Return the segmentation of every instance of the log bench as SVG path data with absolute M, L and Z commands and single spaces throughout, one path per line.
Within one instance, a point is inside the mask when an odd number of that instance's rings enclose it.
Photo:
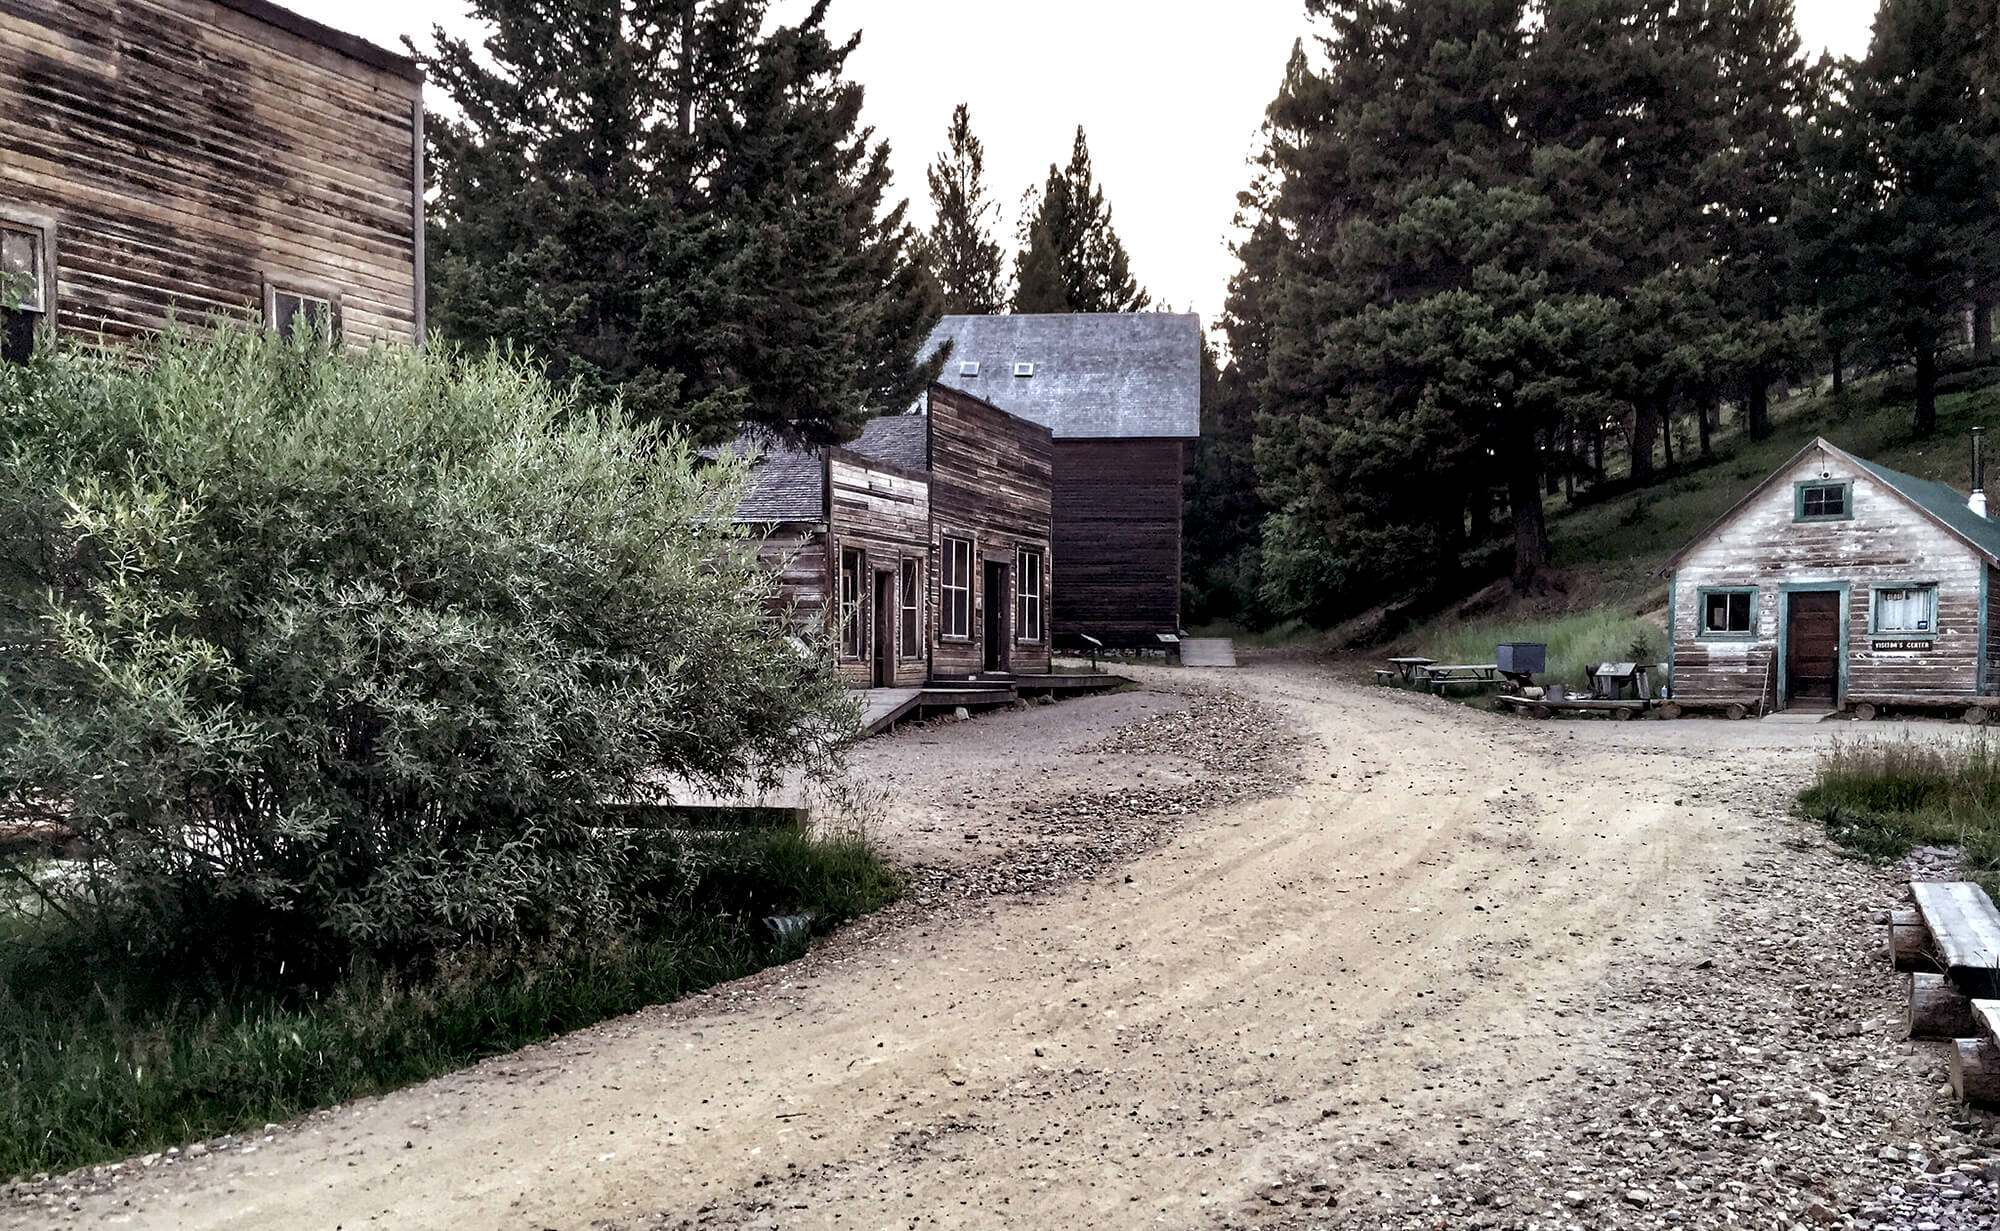
M 2000 998 L 2000 910 L 1978 885 L 1968 882 L 1914 882 L 1910 887 L 1927 936 L 1926 949 L 1942 972 L 1963 992 L 1974 997 Z
M 1980 886 L 1967 882 L 1913 882 L 1910 887 L 1918 909 L 1891 911 L 1888 916 L 1889 945 L 1894 966 L 1911 977 L 1905 1024 L 1909 1038 L 1951 1038 L 1950 1081 L 1956 1096 L 1969 1103 L 2000 1104 L 2000 911 Z

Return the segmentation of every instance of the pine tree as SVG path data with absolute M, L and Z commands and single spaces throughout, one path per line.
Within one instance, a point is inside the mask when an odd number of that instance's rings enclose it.
M 1000 311 L 1006 302 L 1002 287 L 1002 252 L 991 233 L 998 207 L 987 195 L 983 174 L 983 145 L 971 131 L 967 104 L 956 105 L 947 133 L 947 147 L 927 171 L 927 183 L 936 218 L 922 245 L 923 256 L 943 292 L 943 310 L 949 314 L 990 314 Z
M 1915 434 L 1926 437 L 1936 429 L 1936 384 L 1940 351 L 1961 312 L 1992 278 L 2000 255 L 2000 221 L 1993 204 L 2000 196 L 2000 161 L 1996 161 L 1996 118 L 1983 88 L 1994 50 L 1991 15 L 1969 0 L 1882 0 L 1867 58 L 1849 68 L 1846 93 L 1818 123 L 1815 178 L 1843 188 L 1840 212 L 1813 228 L 1816 280 L 1833 318 L 1846 323 L 1881 356 L 1913 362 L 1916 382 Z
M 473 15 L 494 30 L 481 54 L 441 31 L 426 67 L 463 117 L 434 121 L 428 133 L 436 196 L 428 236 L 432 316 L 440 331 L 467 342 L 520 344 L 593 402 L 619 397 L 633 410 L 714 440 L 747 418 L 812 442 L 850 438 L 871 411 L 907 406 L 942 362 L 919 354 L 938 311 L 935 285 L 908 252 L 914 238 L 900 206 L 882 209 L 890 177 L 886 151 L 859 123 L 862 89 L 840 77 L 855 43 L 835 44 L 824 30 L 826 0 L 819 0 L 798 24 L 763 30 L 768 0 L 474 0 Z
M 1063 285 L 1061 267 L 1047 227 L 1037 222 L 1032 227 L 1027 246 L 1017 260 L 1012 310 L 1016 313 L 1065 313 L 1073 311 Z
M 1112 226 L 1111 210 L 1096 183 L 1084 130 L 1079 126 L 1068 166 L 1051 165 L 1039 204 L 1023 218 L 1021 233 L 1022 248 L 1016 260 L 1016 311 L 1063 311 L 1081 313 L 1141 312 L 1151 301 L 1132 276 L 1128 254 Z M 1050 303 L 1045 287 L 1036 287 L 1030 297 L 1023 294 L 1030 274 L 1042 276 L 1028 265 L 1038 259 L 1035 250 L 1038 231 L 1045 236 L 1054 256 L 1062 293 L 1062 307 L 1023 308 L 1023 302 Z

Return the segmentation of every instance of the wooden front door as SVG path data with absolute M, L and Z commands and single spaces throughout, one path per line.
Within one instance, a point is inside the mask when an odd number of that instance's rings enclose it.
M 1839 641 L 1839 606 L 1841 595 L 1835 591 L 1808 591 L 1789 594 L 1785 656 L 1787 705 L 1795 701 L 1833 706 L 1838 687 L 1841 652 Z
M 873 680 L 876 687 L 891 687 L 895 686 L 896 654 L 895 623 L 895 574 L 884 571 L 874 573 Z
M 984 566 L 983 616 L 984 670 L 998 672 L 1008 670 L 1008 630 L 1011 599 L 1008 583 L 1008 567 L 1005 563 L 989 561 Z

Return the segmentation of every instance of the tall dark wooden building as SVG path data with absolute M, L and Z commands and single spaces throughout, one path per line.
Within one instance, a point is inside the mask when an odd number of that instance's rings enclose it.
M 414 62 L 260 0 L 33 0 L 0 4 L 0 266 L 11 289 L 0 305 L 7 356 L 26 355 L 45 320 L 71 335 L 117 339 L 161 327 L 172 311 L 186 321 L 231 311 L 287 330 L 303 313 L 351 344 L 420 338 L 424 322 L 421 74 Z
M 930 341 L 953 346 L 940 381 L 1051 429 L 1054 440 L 1054 552 L 1062 567 L 1062 601 L 1053 614 L 1058 639 L 1088 634 L 1109 645 L 1153 645 L 1179 630 L 1182 513 L 1191 442 L 1200 436 L 1200 321 L 1192 314 L 1143 314 L 956 316 L 944 318 Z

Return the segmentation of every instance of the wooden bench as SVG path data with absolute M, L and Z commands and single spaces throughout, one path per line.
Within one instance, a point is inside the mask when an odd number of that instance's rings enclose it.
M 2000 911 L 1978 885 L 1968 882 L 1913 882 L 1910 887 L 1918 909 L 1891 911 L 1888 917 L 1890 951 L 1895 968 L 1911 973 L 1905 1032 L 1912 1038 L 1953 1038 L 1949 1077 L 1956 1095 L 1967 1102 L 2000 1104 Z
M 2000 971 L 2000 911 L 1978 885 L 1968 882 L 1912 882 L 1911 889 L 1927 935 L 1927 947 L 1944 974 L 1962 991 L 1974 996 L 2000 998 L 2000 982 L 1996 982 L 1996 971 Z

